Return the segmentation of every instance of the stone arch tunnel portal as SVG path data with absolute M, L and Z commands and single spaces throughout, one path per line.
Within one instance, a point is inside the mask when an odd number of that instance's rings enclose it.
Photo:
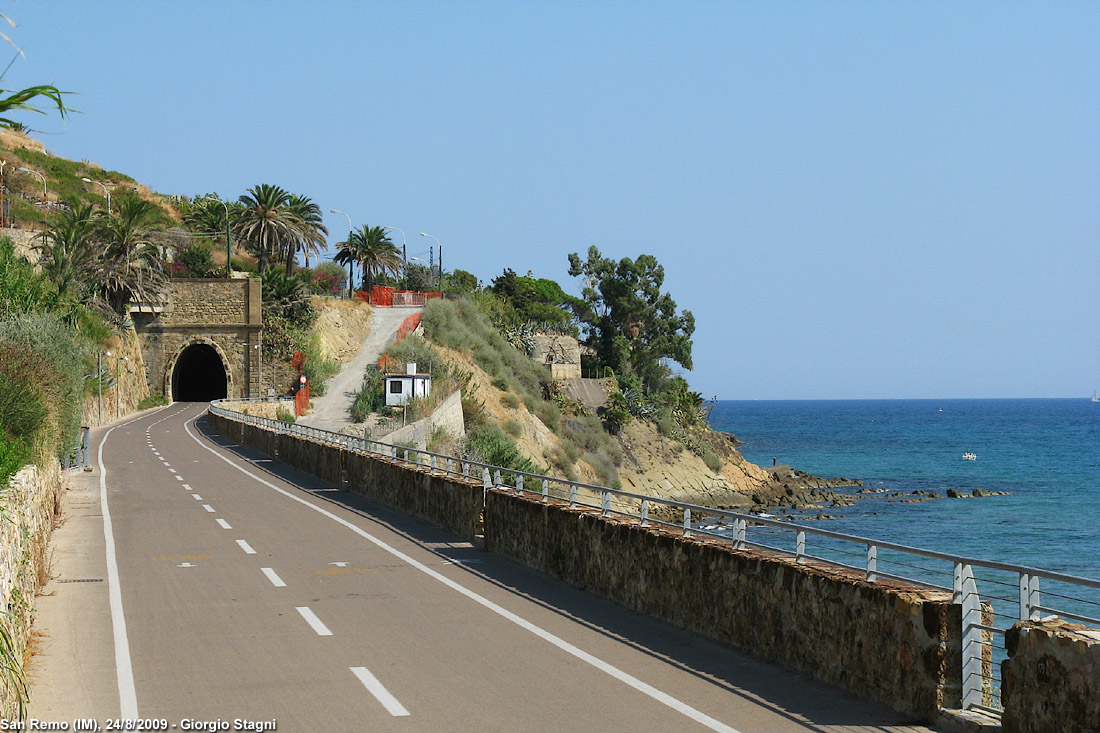
M 226 369 L 217 351 L 209 344 L 198 343 L 188 346 L 180 353 L 172 373 L 172 400 L 181 402 L 208 401 L 228 397 L 228 379 Z

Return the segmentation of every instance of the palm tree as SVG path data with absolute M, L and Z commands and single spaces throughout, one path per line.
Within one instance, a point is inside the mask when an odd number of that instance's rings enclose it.
M 322 222 L 322 212 L 319 206 L 308 197 L 291 195 L 289 203 L 289 207 L 300 221 L 300 236 L 295 240 L 291 240 L 288 245 L 286 268 L 286 276 L 291 275 L 295 259 L 295 249 L 303 252 L 305 256 L 305 264 L 308 268 L 310 255 L 319 256 L 321 249 L 327 249 L 327 238 L 328 231 Z
M 371 292 L 374 275 L 387 273 L 396 274 L 400 271 L 403 260 L 400 251 L 391 240 L 383 227 L 369 227 L 365 225 L 358 230 L 351 233 L 355 253 L 363 274 L 363 286 L 366 291 Z
M 164 253 L 154 242 L 152 236 L 159 229 L 160 211 L 155 204 L 136 197 L 122 199 L 116 215 L 101 220 L 98 229 L 103 248 L 97 278 L 100 297 L 119 315 L 125 314 L 127 305 L 133 300 L 152 300 L 159 294 L 168 279 L 163 268 Z
M 281 187 L 267 184 L 259 184 L 240 197 L 239 201 L 244 207 L 233 225 L 237 237 L 245 242 L 258 255 L 258 271 L 262 275 L 266 269 L 270 257 L 287 247 L 287 243 L 297 241 L 301 231 L 301 220 L 290 207 L 291 194 Z
M 349 265 L 349 271 L 348 284 L 349 292 L 349 298 L 352 297 L 353 283 L 353 274 L 354 264 L 357 260 L 356 252 L 351 241 L 354 238 L 350 237 L 348 241 L 336 243 L 340 248 L 333 258 L 333 262 L 339 265 Z
M 90 297 L 94 280 L 94 273 L 98 270 L 102 249 L 97 243 L 99 232 L 99 216 L 90 203 L 78 203 L 62 208 L 50 221 L 47 229 L 40 236 L 42 241 L 34 246 L 41 259 L 42 272 L 56 288 L 59 301 L 70 300 L 78 302 Z

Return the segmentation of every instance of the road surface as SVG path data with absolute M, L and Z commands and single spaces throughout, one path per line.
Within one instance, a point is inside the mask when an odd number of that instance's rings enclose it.
M 373 307 L 368 322 L 369 332 L 356 355 L 342 367 L 340 371 L 328 381 L 325 395 L 312 397 L 313 408 L 310 414 L 299 418 L 299 422 L 318 428 L 338 432 L 351 425 L 350 409 L 362 385 L 364 375 L 368 367 L 376 364 L 382 354 L 393 341 L 403 321 L 409 316 L 421 311 L 421 306 L 409 307 Z
M 278 731 L 652 731 L 921 731 L 887 710 L 598 598 L 463 542 L 437 528 L 333 487 L 209 433 L 202 417 L 206 405 L 177 403 L 93 433 L 94 473 L 74 475 L 76 486 L 66 497 L 67 522 L 55 533 L 53 575 L 39 600 L 37 651 L 30 670 L 33 716 L 43 721 L 106 720 L 122 717 L 162 720 L 182 731 L 196 722 L 247 720 L 255 731 L 275 720 Z

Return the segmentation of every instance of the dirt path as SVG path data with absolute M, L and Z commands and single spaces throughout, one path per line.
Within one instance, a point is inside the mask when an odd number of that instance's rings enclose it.
M 361 387 L 364 374 L 368 366 L 375 364 L 380 356 L 392 342 L 401 324 L 408 316 L 421 311 L 421 306 L 413 307 L 373 308 L 370 317 L 368 334 L 355 357 L 344 365 L 340 372 L 329 381 L 325 396 L 313 398 L 313 410 L 310 414 L 299 419 L 300 423 L 319 428 L 338 432 L 351 424 L 350 409 Z

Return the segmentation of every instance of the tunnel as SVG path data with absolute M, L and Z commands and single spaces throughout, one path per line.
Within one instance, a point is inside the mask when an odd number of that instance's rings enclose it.
M 227 375 L 225 367 L 216 350 L 210 344 L 190 344 L 178 357 L 172 376 L 172 401 L 191 402 L 200 401 L 204 402 L 227 397 Z

